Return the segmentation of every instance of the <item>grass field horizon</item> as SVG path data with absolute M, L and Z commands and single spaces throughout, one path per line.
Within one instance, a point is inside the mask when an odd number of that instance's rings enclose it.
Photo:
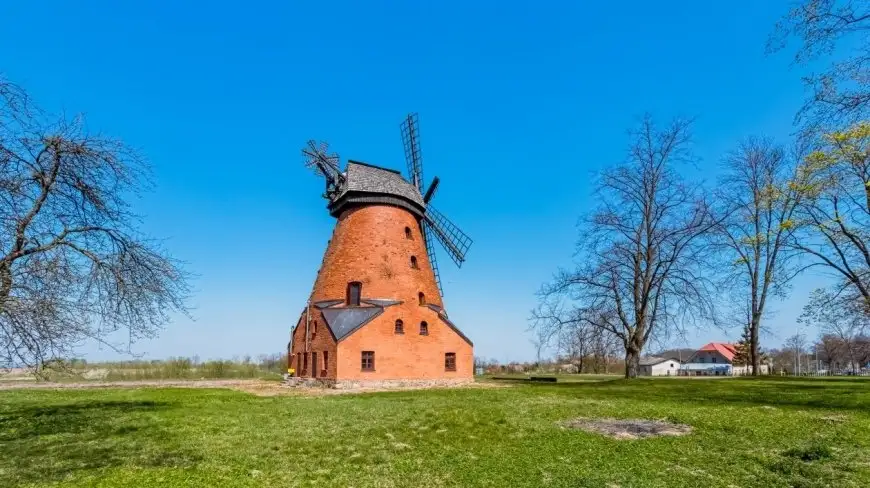
M 765 378 L 754 379 L 626 380 L 598 378 L 594 380 L 541 385 L 512 382 L 512 387 L 439 389 L 344 395 L 258 397 L 243 392 L 220 389 L 161 388 L 65 390 L 11 390 L 0 393 L 0 486 L 495 486 L 608 486 L 612 487 L 735 486 L 819 486 L 854 487 L 870 485 L 870 380 L 854 378 Z M 694 430 L 687 436 L 621 440 L 564 428 L 561 422 L 579 417 L 654 419 L 686 424 Z

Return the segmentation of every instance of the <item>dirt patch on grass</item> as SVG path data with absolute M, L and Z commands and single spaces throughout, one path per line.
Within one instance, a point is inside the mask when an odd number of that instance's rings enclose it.
M 828 415 L 826 416 L 819 417 L 819 419 L 827 423 L 836 424 L 845 423 L 848 419 L 848 417 L 844 415 Z
M 564 427 L 576 429 L 599 434 L 619 440 L 627 440 L 663 436 L 681 436 L 689 434 L 692 430 L 691 425 L 679 424 L 658 420 L 636 419 L 588 418 L 576 418 L 563 423 Z

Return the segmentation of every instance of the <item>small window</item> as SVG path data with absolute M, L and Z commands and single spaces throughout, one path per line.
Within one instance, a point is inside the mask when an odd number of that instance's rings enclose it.
M 374 351 L 362 351 L 361 356 L 361 367 L 362 371 L 374 371 L 375 367 L 375 360 Z
M 347 288 L 347 295 L 346 299 L 347 305 L 352 306 L 360 306 L 361 288 L 361 282 L 349 282 Z
M 316 337 L 317 329 L 317 322 L 318 321 L 314 320 L 312 325 L 311 334 L 311 339 L 313 339 Z
M 424 306 L 426 305 L 426 301 L 425 296 L 423 292 L 419 292 L 418 295 L 418 301 L 420 306 Z
M 445 353 L 445 371 L 456 371 L 456 353 Z
M 400 318 L 395 321 L 395 334 L 404 334 L 403 322 Z
M 420 335 L 428 335 L 428 325 L 426 321 L 422 321 L 420 324 Z
M 405 227 L 405 229 L 404 230 L 406 239 L 412 240 L 413 239 L 412 232 L 410 228 L 411 227 Z
M 322 354 L 323 360 L 323 366 L 321 376 L 326 376 L 328 372 L 328 351 L 324 350 Z
M 416 256 L 411 256 L 410 259 L 410 267 L 413 269 L 419 269 L 419 268 Z
M 717 362 L 717 358 L 716 357 L 712 357 L 711 360 L 712 363 L 716 363 Z

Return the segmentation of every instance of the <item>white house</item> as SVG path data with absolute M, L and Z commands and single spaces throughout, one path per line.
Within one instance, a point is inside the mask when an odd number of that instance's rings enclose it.
M 679 361 L 671 358 L 651 357 L 640 359 L 640 366 L 638 374 L 642 376 L 678 376 L 681 366 Z

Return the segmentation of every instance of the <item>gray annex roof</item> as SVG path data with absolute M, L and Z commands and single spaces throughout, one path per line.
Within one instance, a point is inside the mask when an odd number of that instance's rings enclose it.
M 422 210 L 426 207 L 422 196 L 415 186 L 405 180 L 398 171 L 353 161 L 348 161 L 345 173 L 346 180 L 339 192 L 332 201 L 331 206 L 339 206 L 353 195 L 365 198 L 378 196 L 397 197 L 411 202 Z
M 371 307 L 334 307 L 339 304 L 344 303 L 344 300 L 337 299 L 333 300 L 323 300 L 312 303 L 322 314 L 327 326 L 337 341 L 342 340 L 375 318 L 382 314 L 385 308 L 391 306 L 404 303 L 400 300 L 363 298 L 361 302 L 372 305 Z M 442 307 L 428 303 L 427 307 L 436 312 L 439 318 L 443 322 L 469 344 L 473 345 L 472 341 L 454 324 L 449 320 Z
M 671 358 L 655 357 L 649 357 L 640 359 L 639 364 L 642 366 L 651 366 L 665 362 L 671 360 Z
M 326 308 L 321 311 L 326 322 L 335 337 L 336 341 L 340 341 L 365 324 L 382 313 L 384 309 L 380 307 L 349 307 L 347 308 Z

